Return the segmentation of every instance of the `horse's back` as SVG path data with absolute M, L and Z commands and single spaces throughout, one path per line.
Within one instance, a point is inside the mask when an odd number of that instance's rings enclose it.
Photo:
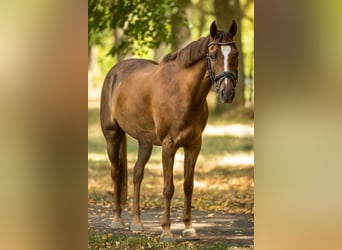
M 111 68 L 111 69 L 107 74 L 104 82 L 104 86 L 109 87 L 113 87 L 110 85 L 120 82 L 126 77 L 132 74 L 137 71 L 141 70 L 145 70 L 154 66 L 158 65 L 158 63 L 154 61 L 150 60 L 142 59 L 127 59 L 120 62 Z

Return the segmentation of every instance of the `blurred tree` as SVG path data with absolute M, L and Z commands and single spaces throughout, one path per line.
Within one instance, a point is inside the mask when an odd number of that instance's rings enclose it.
M 199 0 L 197 4 L 197 7 L 200 12 L 198 28 L 199 32 L 199 34 L 202 34 L 204 31 L 205 26 L 206 22 L 205 15 L 206 17 L 205 6 L 205 0 Z
M 88 55 L 90 55 L 91 51 L 91 49 L 94 45 L 101 44 L 103 39 L 104 31 L 109 27 L 110 19 L 110 9 L 109 0 L 88 0 Z
M 183 10 L 187 5 L 188 0 L 181 0 L 177 1 L 169 0 L 89 0 L 88 5 L 88 32 L 89 48 L 93 45 L 101 42 L 101 37 L 105 30 L 111 29 L 115 31 L 114 35 L 117 39 L 108 53 L 114 56 L 120 53 L 124 55 L 130 52 L 133 54 L 146 54 L 149 49 L 156 48 L 163 42 L 167 44 L 175 44 L 178 36 L 184 34 L 183 32 L 179 33 L 171 32 L 174 30 L 180 30 L 182 26 L 187 26 L 187 20 Z
M 179 9 L 178 13 L 176 15 L 174 14 L 171 15 L 172 33 L 176 35 L 171 43 L 171 50 L 174 51 L 186 45 L 190 41 L 191 37 L 191 31 L 189 27 L 188 22 L 191 18 L 191 14 L 189 14 L 191 11 L 191 0 L 176 0 L 175 2 Z M 159 46 L 155 48 L 154 53 L 154 61 L 160 61 L 164 57 L 168 48 L 165 42 L 162 42 Z M 179 15 L 180 15 L 187 20 L 180 22 L 179 20 Z
M 238 33 L 236 37 L 237 46 L 240 50 L 239 67 L 239 84 L 236 90 L 236 97 L 234 101 L 228 108 L 233 109 L 244 106 L 245 97 L 250 98 L 249 92 L 253 91 L 252 71 L 253 51 L 253 6 L 254 0 L 138 0 L 88 0 L 88 34 L 89 56 L 89 76 L 96 76 L 97 69 L 101 68 L 101 75 L 106 73 L 102 68 L 108 69 L 108 65 L 96 65 L 103 56 L 105 50 L 108 54 L 115 57 L 108 57 L 111 65 L 124 57 L 135 55 L 146 57 L 159 61 L 169 50 L 176 50 L 182 47 L 191 40 L 195 40 L 202 36 L 208 35 L 210 22 L 216 20 L 220 29 L 228 29 L 232 19 L 236 20 L 238 24 Z M 215 106 L 218 112 L 227 110 L 227 106 L 218 102 Z M 95 45 L 99 45 L 101 49 L 91 48 Z M 244 36 L 240 36 L 242 28 Z M 97 77 L 97 81 L 101 81 L 101 77 Z M 245 82 L 250 83 L 246 88 Z
M 183 47 L 189 40 L 191 37 L 191 33 L 189 27 L 186 25 L 184 25 L 184 22 L 180 22 L 178 18 L 179 14 L 184 17 L 188 20 L 187 11 L 188 13 L 191 9 L 189 8 L 191 4 L 191 0 L 176 0 L 177 4 L 179 8 L 179 12 L 178 15 L 173 14 L 171 18 L 172 29 L 172 33 L 177 34 L 178 34 L 172 42 L 171 44 L 172 46 L 172 50 L 176 50 Z

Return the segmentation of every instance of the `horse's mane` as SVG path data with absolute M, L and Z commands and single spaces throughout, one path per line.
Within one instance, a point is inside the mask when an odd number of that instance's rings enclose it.
M 161 62 L 164 63 L 168 63 L 166 62 L 174 61 L 177 57 L 182 66 L 187 67 L 191 66 L 197 62 L 201 59 L 204 58 L 207 52 L 207 48 L 209 40 L 209 36 L 205 37 L 203 37 L 196 41 L 194 41 L 189 44 L 185 47 L 177 51 L 173 52 L 170 53 L 163 58 Z

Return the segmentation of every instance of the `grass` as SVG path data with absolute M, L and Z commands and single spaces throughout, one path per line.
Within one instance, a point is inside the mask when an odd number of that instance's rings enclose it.
M 187 241 L 171 243 L 165 243 L 160 241 L 158 237 L 153 237 L 138 235 L 134 237 L 121 235 L 117 235 L 112 233 L 102 232 L 102 233 L 89 230 L 88 233 L 88 249 L 118 249 L 122 250 L 127 249 L 134 249 L 138 250 L 143 249 L 154 249 L 158 250 L 162 249 L 169 250 L 220 250 L 248 249 L 253 249 L 253 246 L 242 248 L 238 248 L 233 246 L 229 246 L 227 242 L 223 240 L 219 240 L 215 242 L 189 242 Z

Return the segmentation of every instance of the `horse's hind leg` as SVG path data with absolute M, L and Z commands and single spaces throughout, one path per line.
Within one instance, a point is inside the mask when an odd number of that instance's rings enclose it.
M 113 181 L 114 187 L 114 196 L 113 211 L 114 215 L 111 227 L 112 226 L 113 229 L 117 229 L 124 228 L 124 224 L 121 217 L 122 207 L 121 209 L 122 181 L 122 171 L 125 171 L 120 166 L 120 161 L 119 157 L 120 153 L 120 146 L 125 138 L 124 133 L 119 127 L 115 129 L 107 130 L 105 135 L 107 143 L 107 151 L 109 159 L 111 163 L 111 176 Z
M 143 227 L 140 216 L 140 188 L 141 184 L 144 174 L 144 168 L 151 155 L 153 145 L 148 143 L 139 142 L 139 147 L 138 158 L 134 168 L 134 176 L 133 180 L 134 184 L 134 195 L 133 199 L 132 216 L 132 220 L 131 225 L 130 227 L 132 231 L 142 231 Z

